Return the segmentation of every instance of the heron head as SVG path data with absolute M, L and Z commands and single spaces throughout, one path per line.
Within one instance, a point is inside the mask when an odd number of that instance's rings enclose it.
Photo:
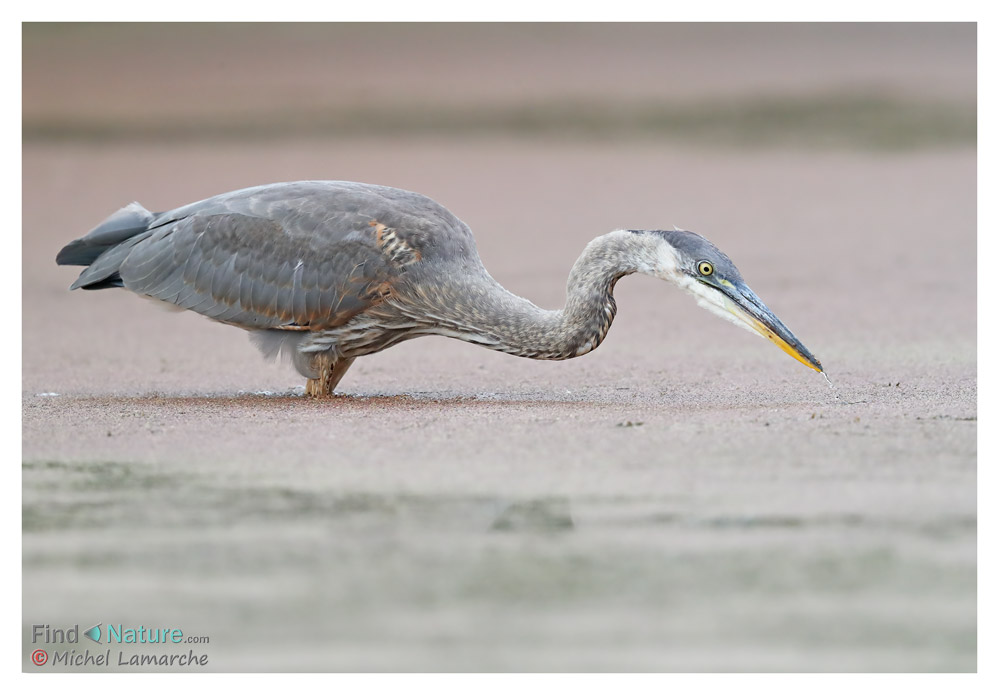
M 662 239 L 660 258 L 655 275 L 672 282 L 695 298 L 699 305 L 721 317 L 765 337 L 801 363 L 819 372 L 823 371 L 822 365 L 747 285 L 736 267 L 728 257 L 708 240 L 692 232 L 679 230 L 650 232 Z

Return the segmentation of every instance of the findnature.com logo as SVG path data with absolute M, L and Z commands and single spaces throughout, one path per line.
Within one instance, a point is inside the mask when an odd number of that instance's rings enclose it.
M 109 623 L 98 623 L 82 631 L 78 624 L 68 628 L 53 628 L 47 624 L 32 624 L 31 661 L 34 666 L 104 668 L 116 667 L 187 667 L 195 669 L 208 665 L 208 655 L 186 645 L 204 645 L 209 643 L 208 636 L 186 636 L 181 628 L 152 628 L 142 625 L 135 627 Z M 81 635 L 95 644 L 107 647 L 103 650 L 89 647 L 82 649 L 67 646 L 79 644 Z M 47 648 L 36 648 L 39 643 L 45 644 Z

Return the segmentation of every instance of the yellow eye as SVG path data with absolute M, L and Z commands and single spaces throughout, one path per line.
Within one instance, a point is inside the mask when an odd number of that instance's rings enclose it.
M 710 276 L 713 272 L 713 266 L 710 262 L 704 261 L 700 261 L 697 266 L 699 273 L 703 276 Z

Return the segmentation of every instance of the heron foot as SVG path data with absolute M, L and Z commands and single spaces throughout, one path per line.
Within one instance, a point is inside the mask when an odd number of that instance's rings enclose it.
M 328 399 L 334 397 L 334 390 L 337 385 L 353 362 L 353 358 L 336 360 L 331 358 L 324 353 L 316 359 L 315 365 L 319 374 L 318 378 L 307 380 L 305 391 L 307 396 L 317 399 Z
M 326 384 L 324 379 L 320 378 L 321 379 L 307 379 L 305 390 L 306 395 L 314 399 L 320 399 L 329 398 L 333 396 L 332 389 L 326 388 Z

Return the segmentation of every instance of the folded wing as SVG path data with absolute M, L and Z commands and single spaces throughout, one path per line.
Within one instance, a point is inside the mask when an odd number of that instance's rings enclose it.
M 322 233 L 296 233 L 271 219 L 230 212 L 217 214 L 196 214 L 153 229 L 148 235 L 125 250 L 118 269 L 122 284 L 128 289 L 222 321 L 248 328 L 295 328 L 319 330 L 340 325 L 359 312 L 383 300 L 390 292 L 394 272 L 376 246 L 373 230 L 357 229 L 326 230 Z

